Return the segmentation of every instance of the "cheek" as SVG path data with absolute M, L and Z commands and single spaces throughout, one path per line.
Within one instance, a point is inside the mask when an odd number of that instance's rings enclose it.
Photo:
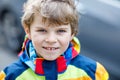
M 31 34 L 31 39 L 34 43 L 38 43 L 41 42 L 41 41 L 43 37 L 38 34 L 38 33 L 35 32 Z
M 32 41 L 33 45 L 36 49 L 40 47 L 42 42 L 41 39 L 40 39 L 37 37 L 32 37 Z
M 71 41 L 72 37 L 71 35 L 63 35 L 60 39 L 61 43 L 65 45 L 69 45 L 70 41 Z
M 69 45 L 70 41 L 68 40 L 64 40 L 62 43 L 62 47 L 65 49 L 67 49 Z

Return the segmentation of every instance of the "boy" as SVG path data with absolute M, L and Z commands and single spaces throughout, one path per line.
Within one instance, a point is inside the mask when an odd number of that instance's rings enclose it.
M 20 59 L 15 63 L 5 68 L 0 74 L 0 80 L 50 80 L 108 80 L 108 74 L 102 65 L 95 61 L 79 54 L 80 52 L 80 45 L 78 39 L 74 37 L 77 33 L 78 29 L 78 15 L 73 1 L 71 0 L 28 0 L 24 6 L 24 14 L 22 18 L 22 24 L 27 36 L 24 42 L 22 51 L 20 55 Z

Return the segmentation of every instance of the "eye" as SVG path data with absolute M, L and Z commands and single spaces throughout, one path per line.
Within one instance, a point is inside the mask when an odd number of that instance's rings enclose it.
M 39 32 L 48 32 L 44 29 L 39 29 L 41 30 L 36 30 Z
M 56 32 L 63 33 L 67 31 L 65 30 L 61 30 L 63 29 L 59 30 Z

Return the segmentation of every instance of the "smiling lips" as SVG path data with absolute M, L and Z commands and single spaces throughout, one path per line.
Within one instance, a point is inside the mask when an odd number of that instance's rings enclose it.
M 59 48 L 57 47 L 43 47 L 44 49 L 49 50 L 57 50 Z

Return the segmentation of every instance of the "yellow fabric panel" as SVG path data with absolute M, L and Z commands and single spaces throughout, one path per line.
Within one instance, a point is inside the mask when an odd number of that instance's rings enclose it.
M 28 69 L 24 72 L 18 77 L 17 76 L 16 80 L 45 80 L 45 76 L 40 76 L 36 74 L 29 68 L 30 69 Z
M 97 62 L 96 75 L 95 73 L 96 80 L 108 80 L 109 79 L 109 75 L 105 69 L 101 64 Z
M 80 52 L 80 50 L 81 46 L 79 41 L 77 37 L 74 37 L 72 41 L 74 48 L 79 54 Z
M 91 80 L 91 79 L 84 70 L 74 67 L 76 66 L 69 65 L 67 69 L 64 73 L 58 75 L 58 80 L 84 80 L 82 79 L 87 80 Z
M 91 78 L 86 76 L 87 77 L 81 77 L 77 78 L 65 79 L 63 80 L 93 80 Z
M 5 80 L 5 76 L 6 76 L 4 72 L 2 70 L 0 73 L 0 80 Z

